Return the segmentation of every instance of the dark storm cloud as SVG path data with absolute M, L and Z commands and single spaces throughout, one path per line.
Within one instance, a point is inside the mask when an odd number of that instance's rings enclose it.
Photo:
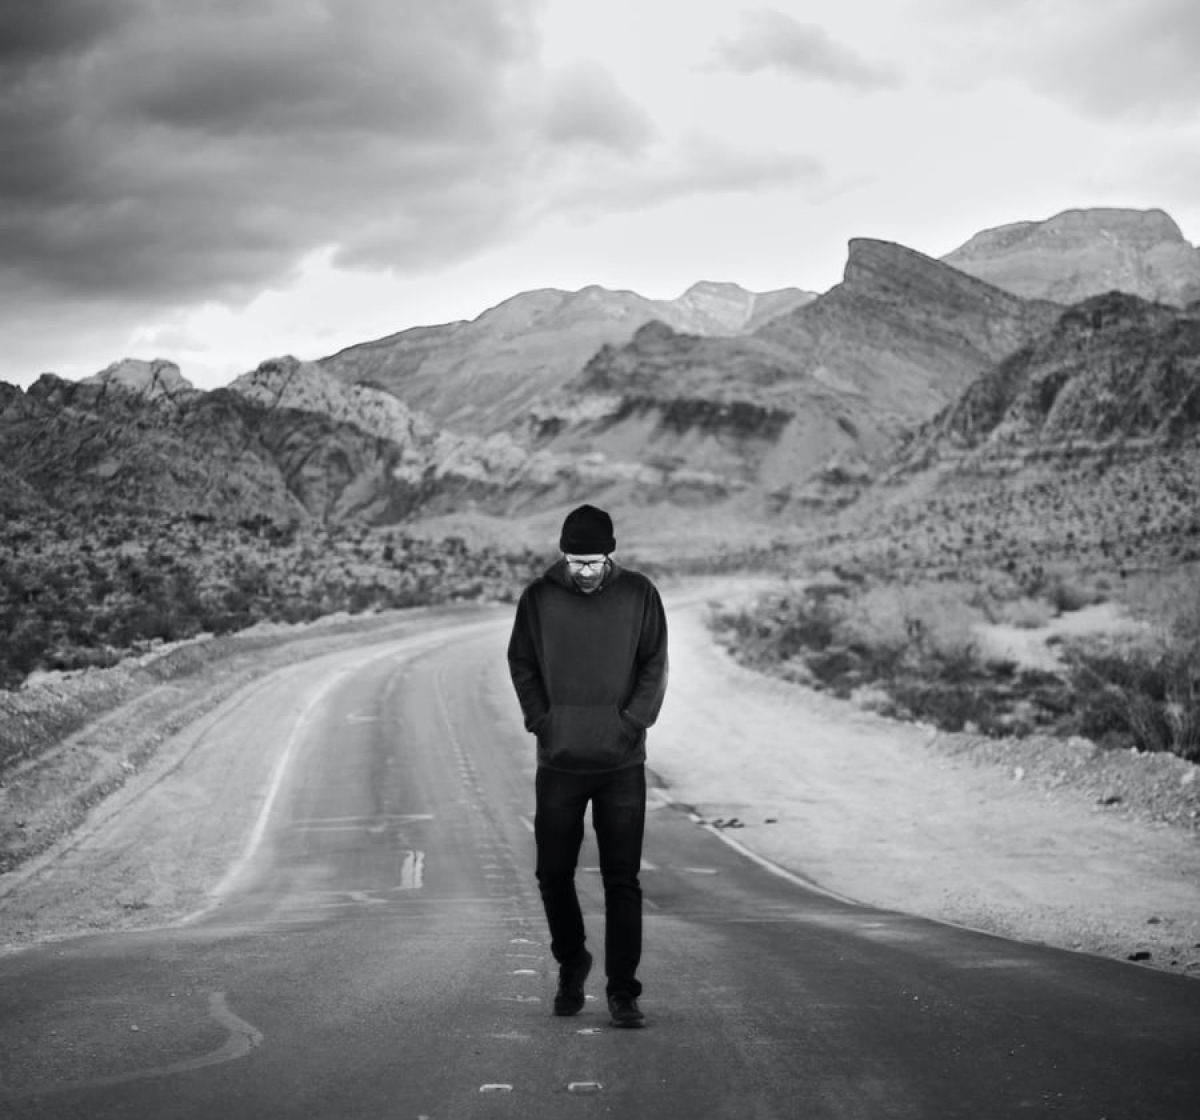
M 841 85 L 870 89 L 876 89 L 897 84 L 896 75 L 888 69 L 865 61 L 849 48 L 833 40 L 822 27 L 799 22 L 790 16 L 770 8 L 762 8 L 744 12 L 738 35 L 719 42 L 715 54 L 716 65 L 747 74 L 769 69 L 779 70 L 801 78 L 818 79 Z
M 3 33 L 0 37 L 0 66 L 29 61 L 48 56 L 57 56 L 86 48 L 101 34 L 122 22 L 125 4 L 117 0 L 5 0 L 0 6 Z
M 513 117 L 507 83 L 533 52 L 522 1 L 329 0 L 325 3 L 201 0 L 172 4 L 150 0 L 42 0 L 8 1 L 0 72 L 0 282 L 6 292 L 168 298 L 242 295 L 284 275 L 303 254 L 321 245 L 339 244 L 344 257 L 402 266 L 459 253 L 494 235 L 514 206 L 520 122 Z

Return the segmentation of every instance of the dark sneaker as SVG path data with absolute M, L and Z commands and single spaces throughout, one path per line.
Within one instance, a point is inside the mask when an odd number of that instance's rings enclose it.
M 593 960 L 591 954 L 584 950 L 574 965 L 564 965 L 560 966 L 558 988 L 554 998 L 554 1015 L 559 1016 L 569 1016 L 577 1014 L 585 1005 L 584 984 L 590 972 Z
M 610 1025 L 614 1027 L 629 1028 L 641 1028 L 644 1023 L 644 1014 L 640 1011 L 636 998 L 625 993 L 618 992 L 608 996 L 608 1003 L 610 1014 Z

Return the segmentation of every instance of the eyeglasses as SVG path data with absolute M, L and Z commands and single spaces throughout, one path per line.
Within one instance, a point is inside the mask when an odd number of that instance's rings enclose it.
M 608 563 L 609 558 L 605 556 L 599 559 L 588 559 L 566 556 L 565 559 L 569 567 L 580 572 L 601 569 Z

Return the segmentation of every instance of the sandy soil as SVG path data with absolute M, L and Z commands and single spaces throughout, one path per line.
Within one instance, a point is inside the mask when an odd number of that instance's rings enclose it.
M 662 718 L 651 734 L 650 755 L 661 798 L 690 808 L 718 834 L 839 896 L 1032 941 L 1117 957 L 1200 977 L 1200 832 L 1191 824 L 1158 824 L 1136 799 L 1097 795 L 1116 779 L 1102 754 L 1081 743 L 1066 758 L 936 734 L 928 728 L 889 721 L 829 697 L 744 670 L 713 642 L 704 623 L 710 592 L 692 591 L 667 597 L 672 627 L 672 680 Z M 150 764 L 96 809 L 82 828 L 15 872 L 0 877 L 0 938 L 7 948 L 98 929 L 143 927 L 171 922 L 202 907 L 222 869 L 235 855 L 261 800 L 270 767 L 231 782 L 229 752 L 202 732 L 212 715 L 269 685 L 270 655 L 260 655 L 254 674 L 221 682 L 221 699 L 202 719 L 167 736 Z M 1175 759 L 1151 760 L 1153 782 L 1175 801 L 1196 795 L 1196 768 Z M 1142 764 L 1121 768 L 1126 781 L 1144 785 Z M 222 814 L 210 811 L 212 790 L 221 790 Z M 140 718 L 152 718 L 154 705 L 142 700 Z M 136 815 L 136 843 L 127 841 Z
M 1195 766 L 1173 757 L 1110 758 L 1083 741 L 1035 752 L 1029 744 L 997 744 L 885 719 L 835 698 L 746 670 L 710 640 L 699 610 L 688 610 L 673 615 L 671 691 L 651 744 L 652 764 L 673 799 L 687 804 L 731 839 L 843 897 L 1031 941 L 1149 963 L 1200 977 L 1200 837 L 1195 822 L 1170 825 L 1153 820 L 1162 803 L 1199 805 Z

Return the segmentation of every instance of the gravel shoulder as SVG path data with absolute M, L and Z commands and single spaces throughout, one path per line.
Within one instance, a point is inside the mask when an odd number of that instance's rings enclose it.
M 690 588 L 666 595 L 672 626 L 672 675 L 667 704 L 650 741 L 651 765 L 667 800 L 690 808 L 716 831 L 841 897 L 993 932 L 1200 977 L 1200 845 L 1196 767 L 1176 759 L 1101 752 L 1086 743 L 994 742 L 891 721 L 796 685 L 741 669 L 712 639 L 705 624 L 710 590 Z M 287 679 L 316 683 L 321 655 L 418 634 L 435 623 L 504 616 L 510 607 L 484 607 L 452 612 L 405 612 L 282 634 L 239 655 L 234 651 L 121 703 L 19 774 L 5 774 L 0 809 L 66 820 L 69 787 L 102 765 L 117 777 L 41 851 L 0 876 L 0 941 L 7 950 L 80 933 L 171 924 L 202 908 L 244 843 L 270 777 L 271 759 L 247 757 L 204 733 L 215 714 Z

